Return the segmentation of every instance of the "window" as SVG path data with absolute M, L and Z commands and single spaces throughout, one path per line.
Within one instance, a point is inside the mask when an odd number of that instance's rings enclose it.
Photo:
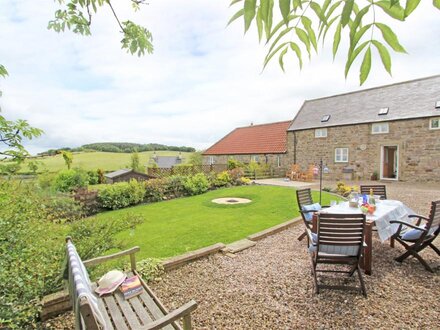
M 315 129 L 315 138 L 323 138 L 327 137 L 327 128 L 322 128 L 324 129 Z
M 277 167 L 281 167 L 281 157 L 279 156 L 277 156 Z
M 348 148 L 336 148 L 335 151 L 335 162 L 348 162 Z
M 436 109 L 440 109 L 440 101 L 436 101 L 435 107 Z
M 382 107 L 379 111 L 378 115 L 387 115 L 389 111 L 389 108 L 387 107 L 383 108 Z
M 321 118 L 321 122 L 328 122 L 331 116 L 329 115 L 325 115 Z
M 387 123 L 376 123 L 372 125 L 372 134 L 382 134 L 389 133 L 389 124 Z
M 438 118 L 434 118 L 430 119 L 430 129 L 440 129 L 440 117 Z
M 209 156 L 208 160 L 208 164 L 211 165 L 213 165 L 215 163 L 214 156 Z
M 252 158 L 253 161 L 255 162 L 259 162 L 259 156 L 257 155 L 253 155 Z

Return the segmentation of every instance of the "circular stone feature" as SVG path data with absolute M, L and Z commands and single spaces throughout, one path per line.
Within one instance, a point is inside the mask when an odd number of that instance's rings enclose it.
M 225 198 L 221 198 L 213 199 L 212 202 L 218 204 L 229 205 L 240 204 L 244 204 L 249 203 L 252 201 L 249 199 L 243 198 L 227 197 Z

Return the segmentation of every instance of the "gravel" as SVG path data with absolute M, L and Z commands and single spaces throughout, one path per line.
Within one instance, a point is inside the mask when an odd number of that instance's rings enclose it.
M 254 247 L 239 253 L 233 258 L 219 254 L 191 263 L 165 274 L 161 279 L 150 284 L 152 288 L 170 310 L 177 308 L 192 298 L 200 304 L 192 316 L 195 329 L 244 329 L 347 328 L 440 329 L 438 288 L 440 284 L 440 259 L 432 249 L 426 249 L 422 254 L 425 259 L 435 270 L 434 274 L 427 272 L 416 259 L 410 258 L 401 264 L 392 260 L 405 250 L 398 245 L 392 250 L 387 243 L 382 244 L 376 237 L 373 241 L 373 274 L 365 277 L 368 299 L 355 291 L 322 290 L 319 295 L 313 295 L 313 282 L 310 270 L 310 260 L 305 241 L 299 242 L 296 238 L 304 231 L 301 224 L 260 241 Z M 387 187 L 388 198 L 401 200 L 415 211 L 427 216 L 430 200 L 440 199 L 440 188 L 434 186 L 393 183 Z M 49 321 L 52 329 L 63 329 L 68 324 L 71 313 Z M 359 286 L 356 276 L 344 281 Z M 331 281 L 341 281 L 340 277 Z M 435 244 L 440 245 L 438 239 Z

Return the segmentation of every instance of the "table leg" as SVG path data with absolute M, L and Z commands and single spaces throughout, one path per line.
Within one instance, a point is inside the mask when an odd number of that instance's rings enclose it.
M 318 217 L 316 213 L 313 213 L 312 220 L 312 231 L 313 233 L 317 233 L 317 225 Z
M 365 273 L 365 274 L 370 275 L 372 274 L 372 233 L 373 223 L 371 222 L 367 222 L 365 228 L 365 234 L 364 239 L 365 243 L 367 246 L 364 250 L 362 263 Z

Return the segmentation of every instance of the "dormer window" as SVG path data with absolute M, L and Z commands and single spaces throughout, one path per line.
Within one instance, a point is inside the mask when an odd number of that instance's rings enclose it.
M 331 116 L 329 115 L 325 115 L 321 118 L 321 122 L 328 122 Z
M 387 107 L 383 108 L 382 107 L 379 111 L 378 115 L 387 115 L 389 111 L 389 108 Z
M 436 101 L 435 106 L 436 109 L 440 110 L 440 101 Z

